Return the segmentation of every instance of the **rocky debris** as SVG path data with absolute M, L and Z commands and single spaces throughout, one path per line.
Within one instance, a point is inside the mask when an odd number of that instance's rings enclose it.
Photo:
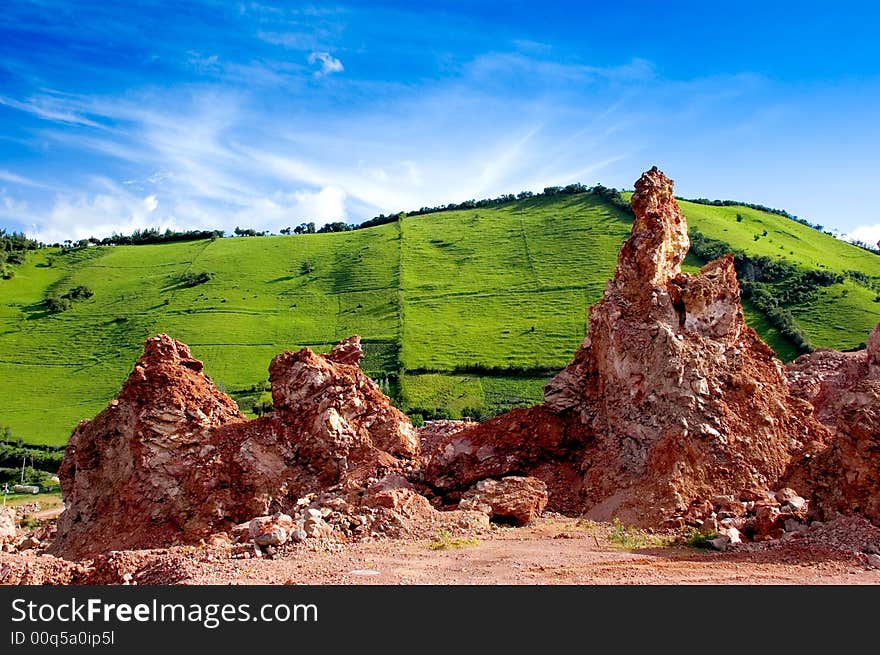
M 481 511 L 495 521 L 510 522 L 516 525 L 527 525 L 540 515 L 547 503 L 547 487 L 544 482 L 532 477 L 509 476 L 498 480 L 487 479 L 479 482 L 464 494 L 459 504 L 459 509 Z
M 193 358 L 187 346 L 163 334 L 147 340 L 143 354 L 116 399 L 93 420 L 80 423 L 70 439 L 59 475 L 66 508 L 59 519 L 57 537 L 51 551 L 66 557 L 82 557 L 111 550 L 193 543 L 256 517 L 290 510 L 288 500 L 332 488 L 362 490 L 388 473 L 409 471 L 416 465 L 420 442 L 410 422 L 357 366 L 362 352 L 357 336 L 343 341 L 325 357 L 305 348 L 296 353 L 281 353 L 270 365 L 274 412 L 248 421 L 230 398 L 218 390 L 204 373 L 202 363 Z M 315 525 L 311 531 L 324 535 L 328 531 Z
M 589 332 L 569 366 L 546 385 L 544 405 L 509 413 L 436 441 L 429 455 L 424 479 L 449 500 L 483 478 L 500 478 L 513 473 L 536 477 L 548 484 L 550 509 L 600 519 L 618 518 L 629 524 L 649 526 L 686 511 L 692 500 L 777 484 L 794 452 L 805 444 L 824 441 L 828 432 L 814 419 L 809 403 L 789 393 L 784 366 L 744 321 L 732 255 L 707 263 L 696 276 L 680 272 L 688 248 L 687 226 L 674 198 L 671 181 L 655 168 L 638 179 L 632 201 L 635 217 L 631 235 L 621 248 L 613 280 L 608 283 L 603 299 L 589 310 Z
M 337 363 L 357 367 L 364 355 L 361 345 L 361 341 L 360 336 L 354 335 L 334 346 L 326 356 L 327 360 Z
M 786 475 L 788 481 L 799 488 L 811 489 L 811 499 L 818 515 L 826 520 L 839 512 L 861 514 L 880 526 L 880 323 L 869 336 L 866 350 L 844 353 L 823 349 L 801 356 L 788 366 L 788 375 L 794 393 L 813 404 L 816 418 L 827 426 L 833 435 L 833 439 L 810 443 L 794 461 Z
M 427 464 L 431 455 L 435 450 L 436 445 L 440 442 L 446 440 L 456 433 L 466 429 L 475 427 L 474 422 L 463 420 L 431 420 L 425 422 L 424 426 L 417 429 L 418 436 L 421 447 L 421 459 L 423 464 Z
M 0 508 L 0 544 L 12 541 L 16 536 L 16 527 L 17 523 L 15 510 L 11 507 L 4 506 Z
M 46 555 L 36 556 L 32 552 L 22 554 L 0 554 L 0 585 L 55 585 L 86 584 L 89 570 L 88 564 L 73 562 Z
M 723 535 L 729 538 L 729 545 L 754 541 L 762 541 L 781 538 L 787 533 L 806 531 L 810 520 L 809 503 L 791 489 L 785 488 L 778 491 L 747 489 L 736 494 L 716 496 L 710 500 L 695 499 L 685 512 L 666 520 L 665 527 L 694 527 L 705 534 Z
M 479 481 L 488 478 L 500 479 L 514 473 L 526 473 L 541 480 L 547 485 L 549 493 L 548 503 L 554 511 L 576 515 L 584 511 L 581 493 L 582 481 L 580 466 L 584 444 L 582 434 L 570 428 L 570 422 L 541 405 L 527 409 L 517 409 L 470 428 L 456 431 L 437 441 L 424 453 L 426 482 L 449 501 L 458 502 L 462 493 Z
M 293 519 L 288 515 L 280 512 L 270 516 L 257 517 L 251 520 L 249 524 L 249 534 L 254 543 L 260 546 L 268 546 L 284 544 L 288 539 L 291 532 L 296 528 Z
M 748 543 L 738 548 L 748 552 L 755 552 L 787 549 L 793 543 L 813 557 L 837 557 L 842 556 L 859 558 L 863 565 L 869 566 L 869 556 L 880 554 L 880 529 L 861 516 L 839 514 L 827 522 L 816 521 L 798 531 L 786 532 L 780 539 L 765 539 L 758 543 Z

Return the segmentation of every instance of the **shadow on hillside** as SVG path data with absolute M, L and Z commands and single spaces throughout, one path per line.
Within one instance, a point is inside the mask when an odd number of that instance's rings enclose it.
M 37 320 L 45 318 L 51 314 L 44 303 L 41 302 L 28 305 L 22 307 L 22 310 L 25 316 L 25 320 Z
M 175 283 L 170 283 L 160 288 L 160 293 L 168 293 L 178 291 L 183 289 L 194 288 L 200 285 L 195 285 L 183 281 L 179 281 Z
M 294 280 L 300 276 L 288 275 L 289 276 L 284 276 L 268 281 L 268 283 L 275 283 L 286 282 Z

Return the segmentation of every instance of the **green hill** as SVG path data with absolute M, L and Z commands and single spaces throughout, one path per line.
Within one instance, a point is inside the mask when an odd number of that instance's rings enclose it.
M 538 402 L 545 379 L 566 364 L 585 333 L 587 307 L 598 300 L 612 272 L 620 244 L 629 232 L 632 217 L 596 194 L 533 197 L 488 208 L 439 212 L 348 233 L 234 238 L 154 245 L 95 247 L 65 253 L 53 248 L 33 251 L 11 279 L 0 281 L 0 393 L 4 399 L 0 423 L 11 427 L 13 435 L 31 443 L 63 444 L 78 421 L 95 415 L 118 390 L 149 335 L 164 331 L 189 344 L 206 366 L 206 372 L 246 410 L 266 397 L 268 361 L 282 350 L 308 346 L 321 350 L 356 332 L 364 338 L 366 357 L 362 365 L 406 411 L 428 415 L 487 415 L 515 405 Z M 721 207 L 681 202 L 691 227 L 739 252 L 785 261 L 801 269 L 840 273 L 842 280 L 785 309 L 814 347 L 857 348 L 880 317 L 880 257 L 781 216 L 743 207 Z M 746 303 L 747 319 L 786 360 L 797 352 L 762 313 Z M 67 311 L 49 314 L 44 301 L 78 287 L 87 287 L 94 295 L 72 300 Z M 686 267 L 693 269 L 702 263 L 690 255 Z

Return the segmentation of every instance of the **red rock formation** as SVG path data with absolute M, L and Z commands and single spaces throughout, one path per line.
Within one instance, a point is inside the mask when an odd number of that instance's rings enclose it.
M 569 366 L 545 386 L 545 404 L 528 410 L 517 410 L 471 430 L 462 431 L 437 444 L 427 470 L 427 480 L 445 494 L 461 490 L 483 478 L 515 474 L 536 476 L 548 483 L 552 510 L 588 512 L 597 519 L 617 516 L 632 523 L 651 524 L 686 509 L 691 500 L 770 484 L 781 476 L 792 452 L 806 442 L 822 438 L 823 428 L 813 419 L 809 404 L 790 396 L 782 364 L 744 321 L 732 255 L 706 264 L 698 275 L 682 274 L 680 268 L 689 246 L 686 223 L 673 197 L 672 182 L 654 167 L 638 180 L 632 200 L 635 217 L 632 232 L 620 251 L 614 277 L 607 286 L 603 299 L 589 311 L 589 333 Z
M 60 518 L 53 551 L 70 558 L 115 549 L 193 542 L 213 531 L 286 508 L 300 496 L 336 485 L 349 489 L 405 467 L 420 451 L 413 426 L 357 367 L 360 351 L 359 338 L 346 340 L 325 357 L 308 350 L 278 355 L 269 367 L 275 412 L 248 422 L 231 399 L 216 388 L 185 345 L 162 334 L 147 341 L 144 352 L 118 396 L 96 419 L 82 422 L 71 436 L 60 473 L 66 509 Z
M 801 356 L 789 365 L 788 374 L 794 393 L 814 404 L 816 417 L 834 433 L 833 441 L 812 443 L 793 463 L 787 477 L 792 487 L 811 491 L 813 509 L 825 520 L 832 518 L 836 512 L 861 514 L 880 526 L 880 323 L 869 336 L 866 350 L 844 353 L 823 349 Z
M 509 476 L 498 480 L 488 479 L 480 481 L 465 493 L 459 504 L 459 509 L 481 511 L 496 520 L 507 521 L 517 525 L 526 525 L 538 517 L 544 509 L 548 500 L 547 488 L 544 482 L 532 477 Z

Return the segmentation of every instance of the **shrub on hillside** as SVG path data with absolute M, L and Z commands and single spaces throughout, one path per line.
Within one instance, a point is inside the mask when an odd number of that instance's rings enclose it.
M 188 272 L 183 274 L 180 279 L 180 284 L 186 287 L 193 287 L 207 282 L 211 280 L 213 276 L 211 272 L 203 271 L 201 272 Z
M 55 314 L 63 312 L 70 308 L 71 304 L 72 304 L 70 300 L 62 296 L 52 295 L 47 298 L 44 302 L 47 311 L 51 314 Z

